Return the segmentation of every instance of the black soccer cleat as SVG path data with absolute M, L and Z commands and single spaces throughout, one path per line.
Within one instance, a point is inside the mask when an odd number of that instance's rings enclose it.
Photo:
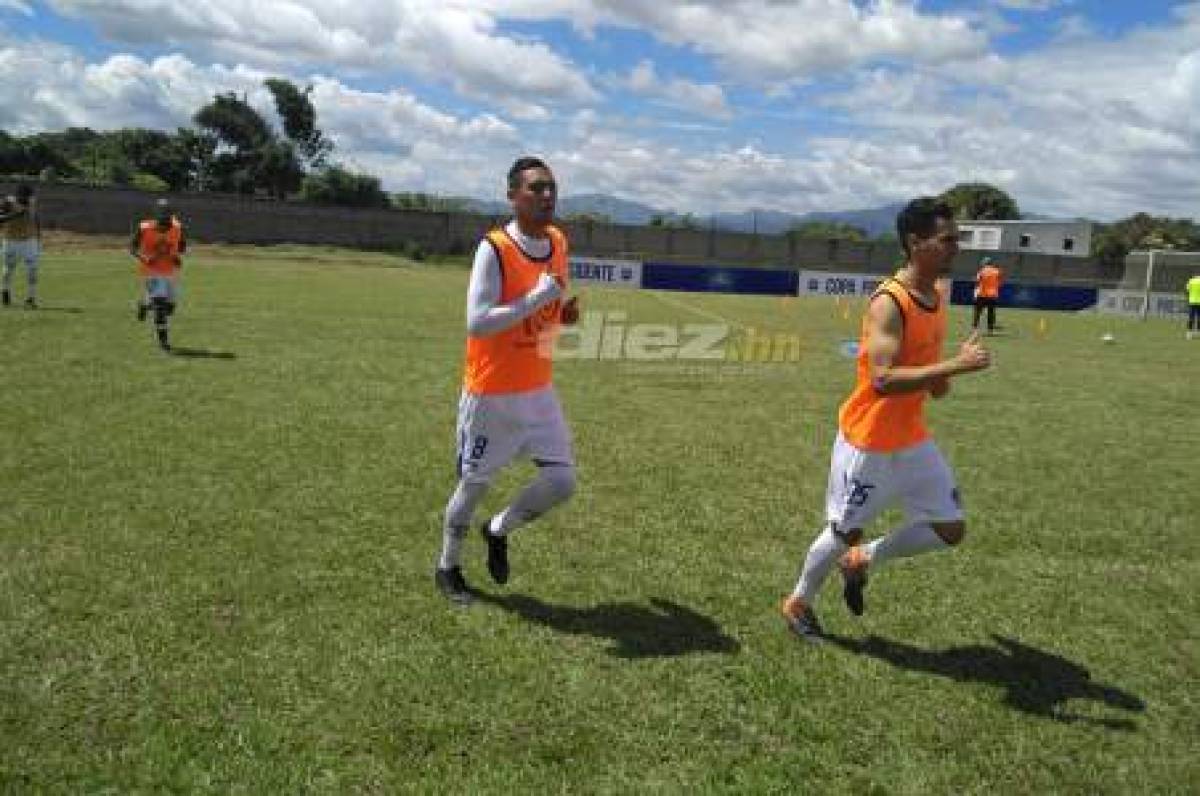
M 146 320 L 149 308 L 149 305 L 144 302 L 137 302 L 136 318 L 138 322 L 143 322 Z
M 848 609 L 856 616 L 860 616 L 864 613 L 865 607 L 864 590 L 867 584 L 869 560 L 860 546 L 851 547 L 838 563 L 843 575 L 843 596 Z
M 489 523 L 485 521 L 480 530 L 488 548 L 487 559 L 487 569 L 493 580 L 498 584 L 502 585 L 508 582 L 510 571 L 507 548 L 507 537 L 493 535 L 489 530 Z
M 170 353 L 171 349 L 167 331 L 161 329 L 157 331 L 157 336 L 159 347 L 165 352 Z
M 473 594 L 464 577 L 460 567 L 456 566 L 449 569 L 443 569 L 439 568 L 435 570 L 435 583 L 439 591 L 450 601 L 460 605 L 468 605 L 473 599 Z
M 0 291 L 0 303 L 4 306 L 11 306 L 11 294 L 9 290 L 5 289 L 5 290 Z

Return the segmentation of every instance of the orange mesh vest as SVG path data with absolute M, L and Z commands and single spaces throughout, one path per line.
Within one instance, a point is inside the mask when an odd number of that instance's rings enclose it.
M 171 226 L 165 231 L 159 229 L 156 220 L 143 220 L 139 226 L 139 253 L 142 259 L 139 265 L 139 273 L 143 276 L 173 276 L 177 273 L 179 265 L 180 243 L 182 236 L 182 227 L 177 219 L 172 219 Z
M 864 318 L 857 361 L 857 382 L 854 390 L 840 408 L 839 427 L 846 440 L 857 449 L 875 452 L 890 452 L 914 445 L 927 439 L 929 435 L 924 423 L 922 407 L 928 392 L 924 390 L 899 394 L 884 395 L 877 391 L 871 381 L 868 354 L 868 329 Z M 900 349 L 892 364 L 898 366 L 921 366 L 935 363 L 940 360 L 946 329 L 946 297 L 940 294 L 936 306 L 932 309 L 922 306 L 903 284 L 893 277 L 881 284 L 871 299 L 886 294 L 896 301 L 902 316 L 902 333 Z
M 556 300 L 545 305 L 516 325 L 493 335 L 484 337 L 467 336 L 464 388 L 472 394 L 518 393 L 536 390 L 550 385 L 552 377 L 552 344 L 560 326 L 561 300 Z M 546 229 L 551 242 L 551 252 L 546 259 L 534 259 L 525 254 L 504 230 L 493 230 L 484 237 L 496 250 L 500 265 L 502 287 L 499 304 L 510 303 L 530 292 L 544 271 L 559 279 L 565 288 L 568 277 L 567 239 L 555 226 Z
M 999 298 L 1001 279 L 1001 274 L 1000 270 L 992 266 L 986 266 L 981 269 L 977 275 L 978 295 L 981 298 Z

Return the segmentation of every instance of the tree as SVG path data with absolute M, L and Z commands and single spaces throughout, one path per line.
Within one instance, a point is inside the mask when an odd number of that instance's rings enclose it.
M 188 183 L 201 191 L 208 189 L 208 179 L 218 144 L 217 138 L 210 133 L 198 132 L 191 128 L 178 128 L 175 137 L 176 145 L 185 163 L 188 175 Z
M 1174 219 L 1166 217 L 1155 217 L 1145 213 L 1139 213 L 1108 225 L 1101 225 L 1092 238 L 1092 255 L 1106 265 L 1119 266 L 1130 252 L 1139 249 L 1200 249 L 1200 228 L 1191 219 Z
M 333 145 L 316 126 L 316 111 L 310 99 L 312 85 L 308 86 L 301 92 L 293 83 L 284 79 L 273 78 L 266 80 L 265 84 L 274 97 L 277 112 L 283 123 L 284 134 L 295 146 L 298 152 L 311 167 L 318 168 L 324 165 Z
M 294 145 L 287 141 L 271 141 L 260 149 L 260 161 L 255 166 L 255 183 L 265 189 L 272 198 L 283 199 L 301 188 L 305 173 L 297 157 Z
M 790 234 L 796 237 L 806 239 L 835 240 L 842 240 L 854 242 L 865 242 L 868 238 L 866 231 L 858 227 L 843 222 L 823 221 L 808 221 L 797 225 L 790 230 Z
M 274 136 L 269 126 L 262 116 L 243 99 L 230 92 L 216 95 L 212 101 L 199 109 L 192 118 L 198 126 L 214 135 L 220 142 L 242 155 L 254 152 L 272 140 Z
M 949 204 L 953 210 L 956 218 L 960 220 L 1013 220 L 1020 219 L 1020 211 L 1016 202 L 1005 191 L 985 183 L 960 183 L 942 194 L 939 198 Z
M 316 203 L 361 207 L 370 207 L 381 208 L 390 206 L 388 195 L 382 190 L 379 178 L 371 175 L 351 172 L 338 166 L 329 166 L 304 178 L 301 188 L 301 195 L 304 200 Z

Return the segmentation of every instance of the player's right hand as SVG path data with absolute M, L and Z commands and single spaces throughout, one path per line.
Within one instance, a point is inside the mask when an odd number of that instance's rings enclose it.
M 979 334 L 977 330 L 972 332 L 968 339 L 961 344 L 959 353 L 956 358 L 961 372 L 973 372 L 983 370 L 989 367 L 991 363 L 991 354 L 979 341 Z

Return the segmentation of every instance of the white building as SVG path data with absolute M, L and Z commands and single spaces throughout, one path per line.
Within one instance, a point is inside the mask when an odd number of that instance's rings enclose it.
M 1008 220 L 1004 221 L 977 220 L 959 222 L 960 238 L 960 250 L 1019 254 L 1024 253 L 1085 257 L 1090 253 L 1093 223 L 1085 221 Z

